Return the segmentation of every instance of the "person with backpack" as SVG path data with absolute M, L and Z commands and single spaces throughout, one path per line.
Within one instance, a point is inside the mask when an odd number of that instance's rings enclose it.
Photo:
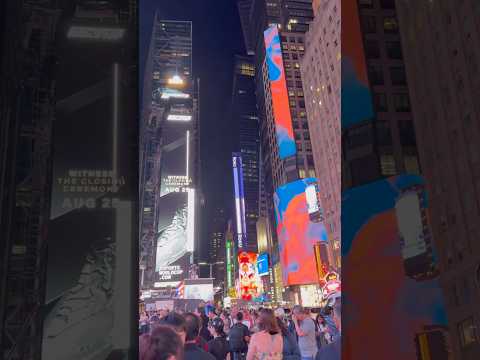
M 246 360 L 282 360 L 283 354 L 283 339 L 281 331 L 274 313 L 271 309 L 263 309 L 260 313 L 258 324 L 259 331 L 252 336 L 249 346 Z
M 244 360 L 248 349 L 248 343 L 250 339 L 250 332 L 247 326 L 243 322 L 243 313 L 239 311 L 236 315 L 234 323 L 229 332 L 228 340 L 229 342 L 233 360 Z
M 209 324 L 209 330 L 214 338 L 208 342 L 208 352 L 214 356 L 218 360 L 230 360 L 230 349 L 224 329 L 225 324 L 221 318 L 217 317 L 212 320 Z

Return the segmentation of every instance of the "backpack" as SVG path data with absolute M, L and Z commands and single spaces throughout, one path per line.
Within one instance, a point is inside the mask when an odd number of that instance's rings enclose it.
M 238 352 L 246 350 L 247 346 L 247 344 L 245 340 L 245 336 L 247 335 L 247 331 L 245 330 L 248 330 L 246 326 L 240 323 L 235 323 L 230 330 L 228 335 L 229 339 L 230 347 L 233 352 Z

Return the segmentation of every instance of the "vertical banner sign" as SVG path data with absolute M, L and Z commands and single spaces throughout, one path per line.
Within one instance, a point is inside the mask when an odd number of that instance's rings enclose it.
M 232 161 L 233 169 L 234 186 L 235 202 L 236 226 L 237 230 L 237 245 L 239 249 L 245 248 L 246 244 L 246 232 L 245 209 L 244 188 L 243 179 L 242 156 L 238 153 L 233 153 Z
M 284 159 L 292 156 L 296 154 L 296 146 L 295 142 L 286 83 L 279 32 L 277 26 L 271 26 L 264 32 L 264 36 L 266 53 L 266 60 L 267 64 L 272 96 L 272 102 L 275 121 L 277 141 L 278 142 L 280 159 Z
M 242 252 L 238 255 L 239 271 L 239 281 L 240 297 L 245 300 L 250 301 L 259 296 L 259 279 L 257 275 L 256 263 L 257 261 L 257 254 L 250 252 Z
M 136 90 L 136 79 L 131 71 L 134 48 L 126 36 L 131 33 L 127 20 L 115 23 L 123 35 L 113 39 L 104 35 L 104 26 L 94 26 L 98 10 L 83 8 L 79 4 L 66 32 L 58 32 L 57 47 L 59 62 L 57 86 L 56 119 L 54 123 L 54 139 L 52 205 L 48 234 L 48 253 L 43 326 L 42 359 L 70 360 L 75 359 L 106 359 L 116 355 L 128 360 L 138 338 L 136 321 L 138 308 L 137 264 L 138 204 L 138 159 L 137 155 L 138 131 L 136 97 L 128 92 Z M 91 32 L 79 34 L 74 30 L 90 26 Z M 111 21 L 119 17 L 113 9 Z M 103 57 L 94 56 L 100 49 Z

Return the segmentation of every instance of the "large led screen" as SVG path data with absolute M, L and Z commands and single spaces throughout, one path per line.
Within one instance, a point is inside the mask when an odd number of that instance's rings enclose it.
M 274 196 L 277 231 L 279 243 L 280 259 L 282 267 L 282 276 L 284 285 L 302 285 L 318 283 L 319 279 L 316 267 L 316 262 L 314 244 L 321 242 L 328 242 L 328 237 L 326 229 L 322 222 L 313 222 L 308 211 L 306 190 L 308 186 L 316 183 L 318 179 L 312 178 L 308 178 L 289 183 L 278 188 Z
M 257 271 L 256 267 L 257 259 L 257 254 L 250 252 L 242 252 L 238 254 L 239 274 L 239 279 L 240 295 L 242 299 L 249 301 L 259 296 L 259 280 Z
M 263 254 L 259 254 L 257 258 L 257 267 L 258 275 L 260 276 L 264 276 L 269 274 L 269 258 L 268 253 L 261 253 Z
M 342 50 L 341 64 L 342 68 L 341 75 L 341 122 L 342 128 L 346 128 L 363 121 L 372 119 L 374 115 L 373 109 L 372 96 L 370 90 L 362 38 L 359 18 L 358 13 L 357 1 L 342 1 L 342 17 L 349 20 L 342 22 L 341 44 Z
M 348 360 L 363 359 L 416 360 L 419 353 L 436 354 L 435 358 L 447 358 L 442 342 L 447 340 L 446 330 L 447 322 L 444 300 L 439 282 L 437 260 L 429 225 L 428 202 L 423 179 L 414 175 L 401 175 L 349 190 L 342 195 L 342 290 L 349 303 L 342 310 L 342 324 L 349 336 L 344 343 L 343 358 Z M 430 341 L 434 337 L 443 341 Z M 364 337 L 367 328 L 369 335 Z
M 271 26 L 264 32 L 264 36 L 266 52 L 266 59 L 271 89 L 273 110 L 275 119 L 276 133 L 279 149 L 279 156 L 282 159 L 295 155 L 296 151 L 296 147 L 293 130 L 284 68 L 283 63 L 281 44 L 277 26 Z

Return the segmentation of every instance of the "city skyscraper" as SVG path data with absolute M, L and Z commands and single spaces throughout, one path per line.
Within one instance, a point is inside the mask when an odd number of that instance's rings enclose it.
M 259 204 L 259 135 L 255 93 L 255 83 L 254 76 L 255 72 L 252 57 L 236 55 L 234 64 L 233 87 L 232 91 L 231 116 L 232 128 L 234 135 L 234 151 L 241 157 L 242 162 L 243 187 L 245 206 L 246 240 L 246 245 L 245 250 L 257 252 L 256 227 L 256 223 L 258 218 Z
M 227 218 L 225 210 L 222 208 L 215 208 L 213 217 L 212 217 L 210 237 L 210 249 L 209 260 L 213 267 L 212 270 L 212 274 L 215 279 L 214 284 L 217 286 L 222 286 L 225 279 L 226 262 L 226 254 L 225 250 L 226 244 L 226 237 L 225 237 L 227 226 Z
M 411 100 L 413 120 L 417 134 L 420 161 L 429 193 L 433 237 L 438 250 L 442 286 L 447 299 L 447 312 L 451 327 L 452 345 L 455 358 L 468 360 L 480 358 L 480 336 L 477 330 L 480 326 L 479 258 L 480 246 L 478 240 L 480 232 L 478 227 L 480 196 L 479 177 L 480 161 L 478 144 L 480 109 L 476 94 L 480 91 L 479 75 L 480 53 L 477 45 L 479 40 L 479 27 L 471 14 L 479 14 L 480 8 L 477 1 L 441 2 L 419 2 L 402 0 L 396 2 L 409 88 L 412 95 Z
M 155 17 L 146 69 L 143 99 L 141 146 L 140 158 L 141 174 L 141 195 L 142 201 L 140 258 L 141 280 L 146 287 L 164 287 L 175 286 L 187 276 L 189 268 L 193 261 L 194 239 L 197 232 L 195 226 L 195 210 L 198 204 L 195 189 L 198 172 L 198 103 L 197 99 L 198 85 L 192 77 L 192 22 L 161 20 L 157 12 Z
M 340 222 L 341 206 L 341 134 L 340 123 L 341 47 L 341 0 L 323 0 L 316 2 L 316 15 L 314 21 L 310 24 L 305 43 L 306 50 L 301 63 L 301 68 L 306 107 L 316 174 L 320 189 L 320 200 L 324 213 L 325 221 L 330 238 L 330 251 L 333 256 L 337 267 L 340 267 L 341 256 L 340 251 L 340 242 L 341 226 Z
M 2 137 L 0 148 L 1 159 L 0 170 L 1 191 L 0 228 L 1 243 L 0 252 L 1 259 L 0 282 L 0 339 L 1 357 L 5 359 L 36 359 L 41 346 L 43 321 L 42 307 L 45 295 L 45 279 L 47 263 L 47 231 L 50 214 L 50 194 L 52 186 L 52 132 L 55 110 L 54 52 L 55 37 L 60 11 L 54 2 L 47 1 L 37 5 L 15 1 L 5 1 L 2 5 L 2 34 L 1 49 L 2 55 L 0 71 L 3 81 L 1 93 L 2 97 L 0 108 L 1 120 L 0 133 Z
M 274 193 L 278 187 L 296 180 L 315 176 L 315 171 L 302 82 L 300 70 L 300 59 L 304 56 L 305 46 L 305 33 L 308 29 L 308 25 L 313 19 L 313 12 L 310 1 L 276 1 L 254 0 L 252 4 L 248 25 L 248 29 L 254 42 L 254 56 L 256 92 L 262 160 L 260 196 L 267 208 L 262 210 L 269 225 L 274 227 L 277 222 L 275 218 L 274 207 Z M 293 133 L 291 145 L 279 147 L 276 129 L 276 106 L 274 97 L 272 93 L 264 32 L 268 29 L 278 27 L 283 66 L 285 70 L 285 79 L 287 91 L 287 104 Z M 272 279 L 278 280 L 281 276 L 281 270 L 277 236 L 276 231 L 272 229 L 272 244 L 270 258 L 270 266 L 273 270 Z M 287 298 L 297 302 L 301 290 L 293 288 L 294 294 L 286 294 Z M 276 288 L 282 288 L 281 284 L 275 284 Z M 244 32 L 246 22 L 242 21 Z M 290 122 L 286 118 L 281 121 Z M 293 300 L 295 295 L 297 300 Z
M 359 1 L 358 12 L 361 35 L 350 41 L 360 41 L 367 69 L 367 76 L 375 114 L 354 123 L 345 123 L 344 118 L 351 118 L 351 113 L 355 111 L 355 100 L 359 97 L 352 93 L 348 104 L 342 105 L 342 128 L 344 132 L 342 150 L 342 187 L 347 188 L 369 183 L 377 179 L 404 173 L 420 174 L 420 170 L 416 146 L 415 132 L 413 124 L 406 76 L 395 6 L 393 0 L 372 1 Z M 342 77 L 348 75 L 342 66 Z

